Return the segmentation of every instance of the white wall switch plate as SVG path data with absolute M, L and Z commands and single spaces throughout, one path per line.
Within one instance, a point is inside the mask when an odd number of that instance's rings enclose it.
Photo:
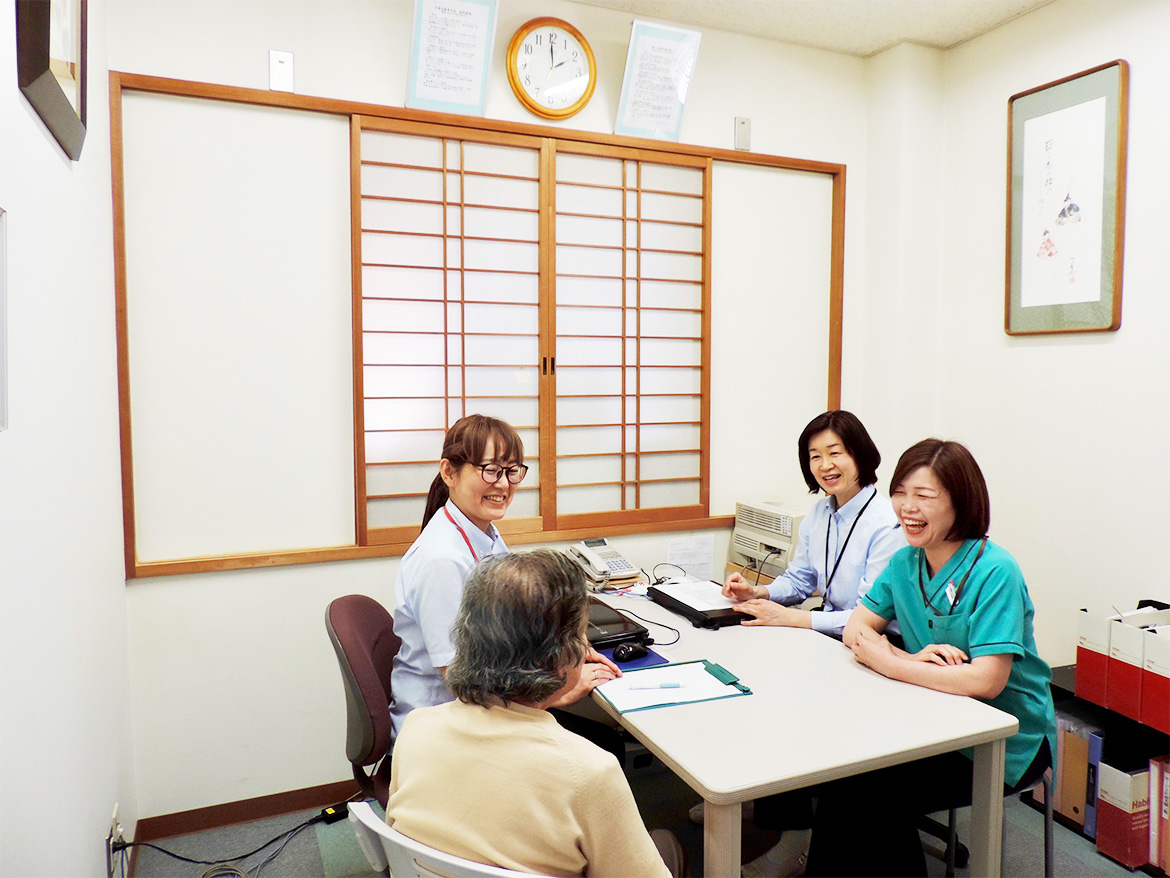
M 276 90 L 290 92 L 294 92 L 294 57 L 292 52 L 274 50 L 270 50 L 270 90 Z
M 744 117 L 735 117 L 734 124 L 734 147 L 738 150 L 750 150 L 750 141 L 751 125 L 750 118 Z

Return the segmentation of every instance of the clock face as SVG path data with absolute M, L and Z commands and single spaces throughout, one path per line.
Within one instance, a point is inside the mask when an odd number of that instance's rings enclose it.
M 582 109 L 591 97 L 596 81 L 596 66 L 592 52 L 585 38 L 572 26 L 555 19 L 536 19 L 522 27 L 513 37 L 507 56 L 509 80 L 516 95 L 530 111 L 547 118 L 562 118 L 570 116 Z

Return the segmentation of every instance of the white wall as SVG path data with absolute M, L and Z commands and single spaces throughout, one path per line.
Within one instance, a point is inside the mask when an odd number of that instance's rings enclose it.
M 942 95 L 926 78 L 940 76 L 934 59 L 872 59 L 886 101 L 899 86 L 934 108 L 928 116 L 905 111 L 907 152 L 888 157 L 870 129 L 870 180 L 901 175 L 897 194 L 923 215 L 937 217 L 936 230 L 906 222 L 891 254 L 881 252 L 891 232 L 879 224 L 887 208 L 875 182 L 867 194 L 866 337 L 862 346 L 846 347 L 847 374 L 865 371 L 864 404 L 882 395 L 889 402 L 883 420 L 900 440 L 889 447 L 891 468 L 900 448 L 929 434 L 957 439 L 969 445 L 987 476 L 992 500 L 992 536 L 1016 555 L 1025 572 L 1036 608 L 1037 641 L 1042 654 L 1053 665 L 1075 661 L 1076 608 L 1108 613 L 1111 606 L 1131 609 L 1141 597 L 1170 600 L 1170 582 L 1165 563 L 1152 560 L 1170 532 L 1170 512 L 1162 501 L 1170 487 L 1170 345 L 1170 313 L 1164 256 L 1168 221 L 1170 134 L 1170 5 L 1162 0 L 1099 3 L 1061 0 L 942 55 Z M 1119 58 L 1130 63 L 1128 189 L 1122 326 L 1116 333 L 1010 338 L 1003 332 L 1007 101 L 1010 95 Z M 884 270 L 886 260 L 897 263 L 896 286 Z M 921 165 L 901 161 L 917 152 Z
M 988 475 L 993 497 L 993 535 L 1021 559 L 1032 586 L 1041 651 L 1053 664 L 1072 660 L 1071 610 L 1167 594 L 1166 572 L 1147 558 L 1170 529 L 1159 500 L 1170 486 L 1167 455 L 1170 308 L 1160 256 L 1166 235 L 1168 127 L 1170 4 L 1059 1 L 945 54 L 905 46 L 870 61 L 705 31 L 681 139 L 730 147 L 734 115 L 751 116 L 757 151 L 844 162 L 848 169 L 844 404 L 863 415 L 886 454 L 885 476 L 904 446 L 932 432 L 969 442 Z M 394 105 L 404 93 L 410 2 L 92 0 L 90 7 L 90 136 L 80 164 L 66 162 L 15 89 L 0 90 L 0 205 L 9 211 L 10 430 L 0 434 L 0 581 L 4 593 L 1 872 L 8 874 L 100 874 L 100 844 L 114 799 L 131 815 L 155 815 L 343 779 L 344 705 L 321 618 L 330 597 L 356 591 L 387 599 L 397 562 L 380 560 L 122 582 L 105 70 L 115 70 L 266 88 L 268 48 L 294 51 L 298 92 Z M 1132 63 L 1125 307 L 1120 333 L 1074 338 L 1008 339 L 1002 332 L 1006 100 L 1011 94 L 1119 56 Z M 612 127 L 629 17 L 561 2 L 503 0 L 496 53 L 517 25 L 539 14 L 560 14 L 586 30 L 606 78 L 573 127 L 607 132 Z M 766 436 L 757 456 L 763 482 L 791 471 L 791 438 Z M 500 78 L 488 89 L 488 116 L 528 121 Z M 638 561 L 665 557 L 665 536 L 624 537 L 618 547 Z M 71 831 L 63 834 L 43 819 L 43 805 L 68 800 Z M 11 11 L 0 25 L 0 62 L 13 69 Z M 57 637 L 47 644 L 37 624 L 51 622 Z M 132 708 L 125 706 L 128 644 Z M 744 426 L 715 423 L 716 436 Z
M 8 212 L 8 306 L 9 428 L 0 434 L 0 828 L 0 875 L 104 875 L 104 841 L 115 801 L 130 815 L 136 811 L 131 752 L 126 649 L 126 595 L 121 554 L 121 504 L 112 268 L 108 112 L 102 81 L 105 65 L 104 3 L 91 0 L 90 63 L 100 77 L 89 98 L 90 131 L 77 164 L 68 160 L 16 87 L 14 3 L 0 11 L 0 68 L 6 72 L 0 94 L 0 206 Z
M 390 603 L 397 559 L 377 560 L 134 581 L 128 587 L 134 735 L 141 815 L 150 816 L 335 781 L 349 776 L 343 748 L 344 700 L 322 620 L 327 601 L 345 593 L 365 593 Z M 404 98 L 412 2 L 198 2 L 111 0 L 109 7 L 109 68 L 123 71 L 266 89 L 268 51 L 273 48 L 294 52 L 297 92 L 401 106 Z M 762 152 L 863 165 L 864 138 L 864 63 L 856 58 L 706 32 L 684 120 L 682 141 L 731 148 L 735 115 L 753 117 L 753 149 Z M 501 2 L 493 67 L 498 73 L 509 36 L 520 24 L 537 15 L 558 14 L 576 23 L 590 38 L 602 76 L 591 104 L 565 127 L 612 132 L 629 32 L 629 16 L 568 3 Z M 755 450 L 760 459 L 750 478 L 762 496 L 775 496 L 779 486 L 801 485 L 788 428 L 777 446 L 769 435 L 760 450 L 750 427 L 751 411 L 733 412 L 714 421 L 712 445 L 733 460 Z M 535 122 L 512 97 L 502 74 L 492 78 L 486 98 L 487 117 Z M 615 539 L 617 547 L 645 566 L 666 560 L 669 534 Z M 751 324 L 753 311 L 720 299 L 713 307 L 724 325 Z M 779 374 L 777 401 L 801 372 Z M 725 558 L 728 532 L 715 533 L 715 558 Z M 759 75 L 742 79 L 736 72 L 745 58 Z M 850 273 L 857 276 L 859 256 L 851 257 Z M 825 398 L 823 385 L 816 396 L 818 412 Z M 800 83 L 796 88 L 776 88 L 776 83 Z M 801 426 L 812 413 L 797 412 Z

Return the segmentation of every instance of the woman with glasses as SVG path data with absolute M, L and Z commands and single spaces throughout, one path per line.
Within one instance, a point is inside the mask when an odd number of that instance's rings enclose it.
M 480 558 L 509 552 L 495 524 L 504 517 L 526 472 L 523 443 L 513 427 L 498 419 L 475 413 L 459 420 L 446 433 L 438 472 L 430 488 L 421 533 L 402 558 L 395 585 L 394 629 L 402 642 L 393 665 L 391 717 L 395 737 L 406 715 L 415 708 L 450 702 L 454 697 L 444 681 L 444 671 L 456 653 L 451 632 L 462 597 L 465 579 Z M 560 704 L 569 704 L 586 696 L 596 686 L 620 674 L 618 668 L 591 649 L 579 683 Z
M 859 662 L 888 677 L 945 692 L 978 698 L 1018 718 L 1020 731 L 1006 741 L 1005 795 L 1035 786 L 1055 754 L 1055 722 L 1048 666 L 1038 655 L 1033 632 L 1034 609 L 1020 568 L 1012 556 L 987 538 L 990 516 L 989 496 L 982 472 L 968 449 L 953 441 L 926 439 L 904 452 L 892 477 L 891 500 L 909 545 L 897 554 L 858 605 L 843 636 Z M 925 862 L 916 827 L 919 815 L 971 802 L 973 763 L 963 752 L 952 752 L 829 785 L 820 795 L 808 864 L 808 874 L 926 875 Z M 895 618 L 899 622 L 906 649 L 895 648 L 882 633 Z

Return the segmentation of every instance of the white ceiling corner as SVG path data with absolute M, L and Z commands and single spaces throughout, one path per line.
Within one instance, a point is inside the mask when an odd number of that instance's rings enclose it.
M 632 15 L 684 26 L 721 30 L 799 45 L 867 57 L 905 41 L 941 49 L 950 48 L 1049 3 L 1054 0 L 576 0 L 586 5 L 628 12 Z

